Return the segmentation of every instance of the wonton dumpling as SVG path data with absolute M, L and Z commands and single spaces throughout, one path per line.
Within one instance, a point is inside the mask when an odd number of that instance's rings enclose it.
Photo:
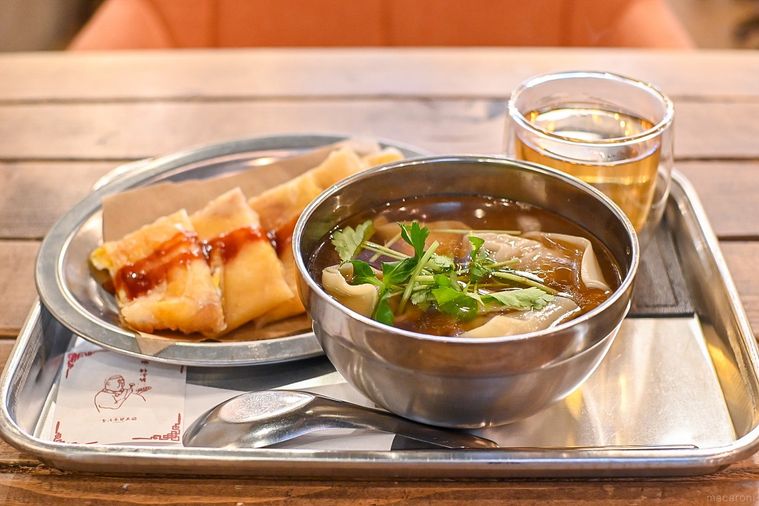
M 466 337 L 497 337 L 528 333 L 546 329 L 556 325 L 577 311 L 579 307 L 574 301 L 565 297 L 557 296 L 541 310 L 527 310 L 494 316 L 486 323 L 462 334 Z
M 245 197 L 238 187 L 209 202 L 203 209 L 191 215 L 191 220 L 200 238 L 211 243 L 210 261 L 212 273 L 220 282 L 224 314 L 227 324 L 226 333 L 258 317 L 292 297 L 293 293 L 284 279 L 284 271 L 275 251 L 265 232 L 261 229 L 258 216 L 247 204 Z
M 374 285 L 368 284 L 350 285 L 346 280 L 344 276 L 352 276 L 353 268 L 351 264 L 345 264 L 341 267 L 335 266 L 326 267 L 322 272 L 322 285 L 327 292 L 342 304 L 356 312 L 365 316 L 371 316 L 378 301 L 378 296 L 377 289 Z
M 174 214 L 164 217 L 129 234 L 118 241 L 107 242 L 92 252 L 90 259 L 94 267 L 108 270 L 113 280 L 122 319 L 126 325 L 136 330 L 151 333 L 159 329 L 169 329 L 189 333 L 200 332 L 207 335 L 214 335 L 226 328 L 219 290 L 214 283 L 193 226 L 185 210 L 180 210 Z M 138 293 L 130 293 L 128 282 L 121 279 L 138 277 L 151 282 L 147 285 L 141 285 Z
M 523 235 L 526 237 L 543 237 L 548 240 L 560 244 L 568 245 L 582 251 L 581 272 L 581 278 L 586 287 L 609 291 L 610 288 L 606 282 L 596 255 L 591 242 L 586 238 L 572 235 L 553 233 L 532 232 Z
M 596 288 L 606 291 L 611 290 L 606 282 L 591 243 L 588 239 L 571 235 L 536 232 L 529 232 L 519 236 L 502 233 L 477 233 L 476 236 L 485 240 L 483 248 L 493 253 L 495 260 L 499 262 L 514 259 L 520 260 L 517 267 L 526 270 L 533 270 L 543 263 L 551 262 L 578 267 L 579 273 L 580 280 L 589 288 Z M 573 256 L 562 250 L 562 247 L 573 250 L 580 259 L 578 266 Z M 557 246 L 551 247 L 538 239 L 543 239 Z

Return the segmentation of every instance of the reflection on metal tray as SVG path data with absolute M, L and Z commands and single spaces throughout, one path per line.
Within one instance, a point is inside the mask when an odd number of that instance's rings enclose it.
M 556 406 L 519 423 L 480 432 L 503 446 L 496 450 L 449 450 L 424 448 L 396 439 L 388 450 L 247 449 L 206 449 L 171 447 L 92 446 L 51 443 L 33 436 L 51 403 L 62 356 L 73 336 L 38 307 L 33 310 L 21 334 L 0 385 L 0 431 L 9 442 L 54 466 L 75 470 L 120 473 L 160 472 L 164 473 L 403 477 L 465 477 L 682 475 L 712 472 L 753 452 L 759 442 L 759 388 L 757 347 L 715 239 L 693 190 L 683 176 L 675 175 L 665 224 L 655 248 L 671 248 L 675 257 L 662 260 L 673 286 L 657 295 L 640 285 L 638 296 L 668 302 L 667 315 L 639 306 L 638 317 L 628 318 L 604 363 L 580 389 Z M 238 368 L 189 368 L 188 381 L 193 384 L 235 390 L 270 388 L 301 382 L 300 386 L 319 382 L 333 370 L 324 358 L 315 358 L 297 363 Z

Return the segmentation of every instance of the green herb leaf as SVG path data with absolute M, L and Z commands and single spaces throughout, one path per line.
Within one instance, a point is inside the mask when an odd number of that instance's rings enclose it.
M 453 283 L 453 279 L 449 276 L 442 274 L 437 274 L 433 277 L 435 284 L 439 287 L 452 287 Z
M 418 222 L 414 221 L 410 226 L 404 224 L 400 224 L 401 230 L 401 236 L 404 241 L 413 247 L 417 258 L 421 258 L 424 253 L 426 240 L 430 233 L 429 229 L 426 227 L 421 227 Z
M 485 241 L 481 238 L 474 236 L 469 235 L 468 238 L 469 242 L 471 243 L 473 248 L 471 252 L 471 257 L 476 258 L 479 252 Z
M 453 316 L 460 320 L 465 321 L 470 320 L 476 316 L 478 311 L 478 303 L 476 299 L 449 286 L 436 288 L 431 290 L 437 306 L 440 311 Z
M 361 244 L 373 234 L 373 228 L 371 220 L 367 220 L 359 225 L 354 229 L 350 227 L 346 227 L 333 233 L 331 241 L 335 248 L 342 262 L 348 262 L 360 251 Z
M 431 289 L 425 289 L 413 291 L 409 299 L 413 305 L 424 307 L 429 306 L 427 305 L 435 300 L 431 292 Z
M 530 288 L 507 290 L 480 296 L 484 303 L 496 303 L 502 308 L 506 308 L 516 310 L 528 310 L 533 309 L 538 310 L 542 309 L 550 302 L 554 299 L 554 296 L 536 287 L 530 287 Z
M 479 237 L 473 236 L 468 236 L 468 239 L 472 245 L 472 249 L 470 255 L 469 271 L 470 279 L 470 284 L 476 284 L 482 279 L 488 276 L 493 272 L 493 268 L 491 266 L 495 263 L 492 259 L 488 257 L 485 251 L 481 249 L 485 241 Z
M 426 269 L 433 272 L 442 272 L 451 270 L 455 268 L 454 260 L 450 257 L 442 255 L 433 254 L 432 256 L 425 266 L 425 270 Z
M 353 267 L 353 276 L 351 282 L 354 285 L 370 283 L 376 286 L 384 286 L 383 282 L 377 278 L 376 274 L 369 264 L 360 260 L 352 260 L 351 263 Z
M 394 315 L 389 303 L 387 295 L 387 292 L 384 292 L 379 300 L 372 316 L 373 319 L 381 323 L 388 325 L 393 325 L 394 321 Z
M 383 284 L 388 288 L 392 285 L 398 285 L 407 281 L 417 265 L 417 258 L 409 258 L 407 259 L 395 262 L 386 262 L 382 264 L 383 276 Z
M 433 242 L 420 258 L 415 257 L 416 265 L 403 292 L 399 305 L 399 310 L 402 314 L 405 310 L 405 306 L 409 299 L 416 283 L 416 278 L 420 275 L 423 268 L 430 259 L 440 244 L 436 241 Z

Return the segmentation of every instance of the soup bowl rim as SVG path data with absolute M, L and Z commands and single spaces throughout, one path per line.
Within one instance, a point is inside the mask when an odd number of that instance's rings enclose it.
M 292 237 L 292 247 L 296 265 L 300 276 L 311 290 L 333 307 L 354 319 L 379 331 L 391 333 L 413 339 L 451 344 L 480 345 L 525 341 L 557 333 L 588 322 L 614 305 L 631 289 L 638 269 L 640 258 L 640 248 L 637 235 L 631 222 L 624 212 L 607 196 L 600 191 L 576 177 L 555 169 L 535 163 L 497 156 L 487 155 L 434 155 L 393 162 L 368 169 L 348 177 L 322 192 L 304 209 L 296 223 Z M 618 286 L 606 300 L 588 312 L 558 325 L 537 331 L 506 336 L 486 337 L 441 336 L 411 331 L 385 324 L 352 310 L 338 301 L 326 292 L 312 276 L 301 253 L 301 244 L 304 232 L 309 224 L 311 215 L 326 200 L 358 181 L 370 178 L 377 174 L 401 170 L 406 167 L 431 164 L 432 163 L 474 163 L 493 164 L 516 167 L 524 170 L 559 179 L 601 201 L 621 223 L 630 242 L 630 267 Z M 563 217 L 559 212 L 551 211 Z M 605 244 L 601 238 L 596 239 Z

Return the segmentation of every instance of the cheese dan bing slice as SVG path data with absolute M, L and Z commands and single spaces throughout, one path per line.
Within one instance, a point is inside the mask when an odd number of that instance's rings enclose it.
M 288 240 L 287 247 L 281 253 L 279 259 L 283 267 L 285 279 L 293 294 L 293 296 L 266 313 L 256 320 L 256 326 L 259 327 L 294 316 L 304 313 L 305 309 L 297 293 L 297 268 L 295 264 L 293 252 Z
M 297 294 L 297 272 L 291 246 L 292 234 L 295 223 L 303 210 L 322 190 L 311 173 L 306 173 L 296 178 L 269 190 L 256 197 L 251 198 L 248 203 L 253 210 L 257 212 L 260 217 L 262 225 L 273 233 L 277 247 L 278 256 L 284 270 L 285 279 L 293 295 L 271 311 L 256 320 L 256 325 L 261 326 L 303 313 L 305 309 Z
M 249 207 L 241 190 L 236 188 L 211 201 L 202 209 L 192 215 L 191 220 L 200 238 L 205 242 L 212 275 L 217 279 L 221 290 L 221 298 L 224 315 L 227 325 L 223 332 L 229 332 L 262 315 L 294 296 L 285 279 L 283 268 L 265 230 L 261 226 L 257 214 Z
M 317 183 L 312 174 L 307 172 L 285 183 L 276 186 L 248 200 L 248 205 L 258 214 L 262 228 L 275 234 L 279 230 L 291 229 L 294 223 L 308 204 L 323 190 Z
M 362 164 L 367 168 L 368 168 L 393 162 L 403 160 L 404 158 L 403 154 L 396 148 L 386 148 L 364 156 L 361 159 Z
M 306 173 L 312 176 L 316 184 L 323 189 L 325 189 L 346 178 L 362 170 L 367 167 L 353 150 L 347 147 L 342 147 L 331 152 L 323 162 Z
M 91 262 L 95 268 L 108 270 L 112 280 L 123 323 L 133 329 L 149 333 L 163 329 L 177 330 L 188 334 L 197 332 L 210 335 L 223 331 L 226 325 L 223 314 L 220 293 L 212 278 L 201 243 L 185 210 L 181 210 L 173 214 L 163 217 L 116 241 L 107 242 L 93 251 L 90 257 Z
M 403 159 L 403 155 L 396 148 L 387 148 L 359 157 L 356 152 L 348 147 L 342 147 L 342 148 L 332 151 L 322 163 L 309 171 L 318 185 L 325 189 L 350 176 L 368 168 L 396 161 Z

